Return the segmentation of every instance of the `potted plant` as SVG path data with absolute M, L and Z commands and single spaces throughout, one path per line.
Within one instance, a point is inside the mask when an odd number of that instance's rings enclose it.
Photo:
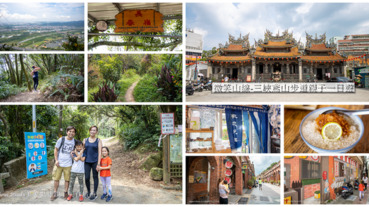
M 314 194 L 314 198 L 319 199 L 320 199 L 320 191 L 315 191 Z
M 255 182 L 251 179 L 249 180 L 248 180 L 247 184 L 249 189 L 252 189 L 252 187 L 254 183 Z

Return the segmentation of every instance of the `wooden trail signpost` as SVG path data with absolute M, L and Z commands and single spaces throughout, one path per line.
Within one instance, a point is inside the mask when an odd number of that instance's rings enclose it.
M 146 32 L 164 32 L 163 25 L 163 15 L 159 12 L 152 9 L 147 9 L 145 10 L 124 10 L 119 13 L 115 16 L 116 20 L 115 22 L 116 26 L 115 33 L 123 33 Z

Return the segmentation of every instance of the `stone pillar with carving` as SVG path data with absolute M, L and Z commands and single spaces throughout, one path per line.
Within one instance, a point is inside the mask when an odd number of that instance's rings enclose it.
M 290 74 L 290 69 L 288 61 L 286 64 L 286 74 Z
M 299 80 L 301 83 L 302 79 L 302 60 L 300 59 L 298 60 L 299 66 Z
M 334 73 L 334 65 L 333 64 L 329 65 L 331 66 L 330 73 L 331 73 L 330 77 L 332 78 Z
M 265 72 L 263 73 L 268 74 L 268 64 L 266 63 L 264 63 Z
M 314 72 L 314 71 L 313 67 L 314 63 L 311 63 L 310 68 L 310 75 L 313 76 Z
M 252 81 L 255 81 L 256 77 L 255 78 L 256 72 L 256 62 L 255 58 L 252 58 Z
M 347 77 L 347 69 L 346 65 L 343 64 L 339 67 L 341 67 L 343 71 L 344 77 Z

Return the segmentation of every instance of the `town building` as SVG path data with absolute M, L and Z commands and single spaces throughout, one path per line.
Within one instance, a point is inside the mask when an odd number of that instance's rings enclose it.
M 315 78 L 319 80 L 325 80 L 332 77 L 345 76 L 344 63 L 344 57 L 336 53 L 335 45 L 327 43 L 325 34 L 312 38 L 312 35 L 306 34 L 306 47 L 304 48 L 303 44 L 295 40 L 292 32 L 285 31 L 281 34 L 274 35 L 267 29 L 264 35 L 264 40 L 259 40 L 252 46 L 250 46 L 249 39 L 249 35 L 241 36 L 236 39 L 234 36 L 230 35 L 225 45 L 219 44 L 218 52 L 208 60 L 209 66 L 207 76 L 218 81 L 222 80 L 226 76 L 234 81 L 257 81 L 264 82 L 280 80 L 293 82 L 306 81 Z
M 188 156 L 186 159 L 186 204 L 219 204 L 219 184 L 221 180 L 229 180 L 230 195 L 243 195 L 243 189 L 248 188 L 248 184 L 253 183 L 255 174 L 254 165 L 247 156 Z
M 194 32 L 194 30 L 188 29 L 186 31 L 186 64 L 193 62 L 197 62 L 196 61 L 201 59 L 202 58 L 203 46 L 203 39 L 202 35 Z
M 264 182 L 270 183 L 278 185 L 280 184 L 280 161 L 274 165 L 269 169 L 267 169 L 257 176 L 257 180 L 261 179 Z
M 342 186 L 345 185 L 345 182 L 349 182 L 353 185 L 354 180 L 357 178 L 361 179 L 363 173 L 364 167 L 363 157 L 359 156 L 285 156 L 284 163 L 284 186 L 285 190 L 284 195 L 284 204 L 323 204 L 330 200 L 334 200 L 337 198 L 337 194 L 342 191 Z

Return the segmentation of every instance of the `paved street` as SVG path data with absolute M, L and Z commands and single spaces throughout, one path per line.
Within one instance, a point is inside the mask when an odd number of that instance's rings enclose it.
M 230 195 L 229 198 L 229 204 L 280 204 L 280 187 L 266 183 L 263 183 L 263 187 L 261 191 L 259 188 L 254 188 L 250 190 L 244 190 L 244 194 L 242 195 Z M 246 201 L 246 203 L 241 203 L 241 201 Z
M 350 196 L 346 199 L 345 199 L 340 196 L 334 201 L 328 204 L 366 204 L 368 205 L 369 203 L 369 199 L 368 201 L 369 194 L 368 190 L 366 191 L 365 192 L 364 197 L 360 202 L 359 197 L 359 192 L 358 190 L 354 190 L 354 194 Z
M 209 91 L 197 92 L 190 96 L 186 95 L 186 102 L 369 102 L 369 90 L 367 89 L 357 88 L 355 93 L 350 93 L 346 94 L 336 93 L 311 94 L 301 93 L 292 94 L 280 93 L 270 93 L 266 94 L 260 93 L 238 94 L 240 93 L 222 94 L 213 94 Z

